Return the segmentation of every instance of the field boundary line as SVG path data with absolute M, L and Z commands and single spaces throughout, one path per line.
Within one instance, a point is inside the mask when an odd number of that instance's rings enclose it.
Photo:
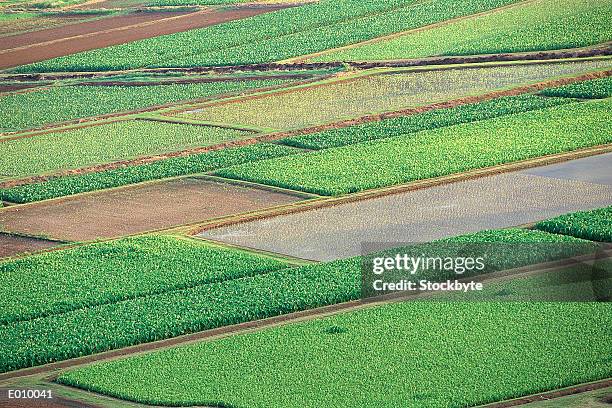
M 383 197 L 422 189 L 437 186 L 475 179 L 483 177 L 547 165 L 600 154 L 612 152 L 612 143 L 575 150 L 548 155 L 514 162 L 457 173 L 439 177 L 415 181 L 398 185 L 385 187 L 334 197 L 323 197 L 297 203 L 287 204 L 274 208 L 266 209 L 251 213 L 246 213 L 225 217 L 218 220 L 211 220 L 201 223 L 195 223 L 175 228 L 182 229 L 189 228 L 187 235 L 196 235 L 205 231 L 236 224 L 318 209 Z
M 0 78 L 8 80 L 25 81 L 72 79 L 111 76 L 123 74 L 146 73 L 218 73 L 255 72 L 265 72 L 283 70 L 324 70 L 341 69 L 347 65 L 355 69 L 384 68 L 411 67 L 434 65 L 458 65 L 472 63 L 495 62 L 532 61 L 542 60 L 553 61 L 568 58 L 583 58 L 599 56 L 608 56 L 612 54 L 612 41 L 602 43 L 590 46 L 553 50 L 547 50 L 490 54 L 443 56 L 438 56 L 408 59 L 374 61 L 322 62 L 284 64 L 273 63 L 248 64 L 228 66 L 169 67 L 149 68 L 140 68 L 110 71 L 52 72 L 18 73 L 10 72 L 10 69 L 0 70 Z
M 234 335 L 250 333 L 268 328 L 286 325 L 334 315 L 340 313 L 393 303 L 436 296 L 436 292 L 430 291 L 421 292 L 397 292 L 369 299 L 357 299 L 339 303 L 322 306 L 281 315 L 229 325 L 161 340 L 139 344 L 122 348 L 33 367 L 25 368 L 0 374 L 0 382 L 17 378 L 40 374 L 51 373 L 55 376 L 57 371 L 102 361 L 107 361 L 145 354 L 162 349 L 218 339 Z M 519 277 L 536 275 L 557 268 L 566 266 L 570 267 L 580 262 L 581 257 L 577 257 L 564 260 L 525 266 L 496 272 L 458 279 L 459 282 L 471 281 L 480 282 L 500 281 Z M 612 250 L 606 250 L 607 255 Z
M 323 196 L 313 193 L 276 186 L 253 182 L 245 180 L 227 178 L 225 177 L 216 176 L 212 174 L 204 173 L 206 174 L 198 174 L 184 177 L 187 177 L 209 181 L 220 183 L 261 190 L 289 195 L 307 199 L 314 199 L 323 197 Z
M 166 116 L 158 114 L 151 114 L 149 115 L 140 115 L 134 119 L 136 120 L 151 121 L 156 122 L 160 122 L 174 124 L 181 124 L 194 126 L 211 127 L 242 131 L 256 133 L 267 133 L 275 130 L 257 127 L 243 126 L 217 122 L 194 120 L 188 118 L 173 116 Z
M 519 0 L 519 1 L 499 7 L 468 15 L 460 16 L 419 27 L 390 34 L 351 44 L 300 56 L 277 61 L 281 64 L 286 63 L 302 63 L 316 57 L 350 49 L 357 48 L 364 45 L 381 42 L 400 37 L 424 31 L 451 24 L 472 18 L 476 18 L 505 11 L 511 9 L 526 6 L 539 0 Z
M 154 162 L 174 157 L 183 157 L 228 148 L 251 145 L 261 142 L 271 142 L 294 136 L 315 133 L 331 129 L 347 127 L 380 120 L 416 114 L 434 110 L 475 103 L 506 96 L 514 96 L 581 81 L 612 76 L 612 70 L 585 73 L 577 76 L 569 76 L 504 90 L 499 90 L 479 95 L 465 97 L 418 107 L 367 115 L 355 118 L 297 130 L 284 131 L 265 134 L 248 138 L 224 142 L 220 144 L 189 149 L 163 154 L 142 156 L 136 158 L 66 170 L 57 171 L 32 176 L 16 177 L 6 180 L 0 181 L 0 188 L 9 188 L 22 185 L 45 182 L 54 178 L 101 172 L 128 166 L 135 166 Z M 70 130 L 88 126 L 96 126 L 98 121 L 93 120 L 65 129 Z M 32 136 L 48 133 L 53 133 L 58 130 L 48 129 L 47 130 L 30 132 Z M 0 136 L 0 144 L 12 135 Z M 125 120 L 134 119 L 137 114 L 124 114 L 129 117 Z

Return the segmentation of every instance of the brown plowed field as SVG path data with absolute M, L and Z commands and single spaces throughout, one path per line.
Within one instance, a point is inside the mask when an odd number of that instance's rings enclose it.
M 46 240 L 12 235 L 0 233 L 0 258 L 7 257 L 48 248 L 60 244 L 57 242 Z
M 77 241 L 116 237 L 206 220 L 212 218 L 256 210 L 299 201 L 303 198 L 287 194 L 193 178 L 179 179 L 124 188 L 30 205 L 9 207 L 0 212 L 0 223 L 6 230 L 34 235 L 45 235 L 64 240 Z
M 41 38 L 41 33 L 35 32 L 13 37 L 13 41 L 19 41 L 24 44 L 30 44 L 17 48 L 13 45 L 10 50 L 5 49 L 0 52 L 0 69 L 4 69 L 94 49 L 106 47 L 135 41 L 209 26 L 277 10 L 287 7 L 281 4 L 268 7 L 256 8 L 242 8 L 231 10 L 219 11 L 209 10 L 179 15 L 175 11 L 170 16 L 166 13 L 153 13 L 156 18 L 152 18 L 147 14 L 133 14 L 126 16 L 110 17 L 106 19 L 67 26 L 47 31 L 54 31 L 56 38 Z M 120 24 L 114 28 L 96 29 L 103 21 L 108 25 Z M 115 19 L 121 19 L 119 24 Z

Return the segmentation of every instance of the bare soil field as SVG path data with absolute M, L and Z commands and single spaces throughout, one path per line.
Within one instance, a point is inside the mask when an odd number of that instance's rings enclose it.
M 58 242 L 48 240 L 32 238 L 0 233 L 0 258 L 12 256 L 28 252 L 36 251 L 58 245 Z
M 413 242 L 422 242 L 487 229 L 511 227 L 536 221 L 569 212 L 606 206 L 612 204 L 612 153 L 514 173 L 503 174 L 397 194 L 315 210 L 281 216 L 204 231 L 200 237 L 237 245 L 313 260 L 331 260 L 360 254 L 362 242 L 385 243 L 390 248 Z M 605 177 L 588 178 L 589 167 L 600 166 Z M 544 173 L 551 166 L 556 174 L 552 177 Z M 308 227 L 317 224 L 317 229 Z
M 6 230 L 36 235 L 46 235 L 58 239 L 76 241 L 115 237 L 132 234 L 200 221 L 217 217 L 262 209 L 268 207 L 296 202 L 303 199 L 296 196 L 259 189 L 221 183 L 194 178 L 184 178 L 163 182 L 146 184 L 128 188 L 124 188 L 30 205 L 9 207 L 0 212 L 0 223 Z
M 165 13 L 153 13 L 158 19 L 138 21 L 144 17 L 138 17 L 134 14 L 126 16 L 121 21 L 123 25 L 113 28 L 91 32 L 85 32 L 93 29 L 90 23 L 86 22 L 81 24 L 71 25 L 68 32 L 62 34 L 62 29 L 67 27 L 60 27 L 57 39 L 39 42 L 8 50 L 0 51 L 1 60 L 0 69 L 4 69 L 80 52 L 139 40 L 164 35 L 205 27 L 233 20 L 240 19 L 284 8 L 284 5 L 275 5 L 264 8 L 242 8 L 220 11 L 210 10 L 180 15 L 169 16 Z M 104 20 L 113 20 L 122 17 L 110 17 Z M 24 38 L 22 42 L 35 41 L 33 37 L 30 41 Z M 82 30 L 83 34 L 72 34 Z M 113 22 L 107 22 L 107 24 L 118 24 Z M 25 36 L 31 36 L 35 33 L 30 33 Z M 100 22 L 95 21 L 93 27 Z

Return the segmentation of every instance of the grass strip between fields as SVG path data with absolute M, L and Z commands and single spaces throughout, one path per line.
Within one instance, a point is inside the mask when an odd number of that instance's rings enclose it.
M 399 184 L 508 163 L 605 144 L 612 142 L 612 98 L 570 104 L 436 129 L 341 147 L 328 149 L 280 159 L 272 159 L 223 169 L 216 172 L 218 176 L 244 180 L 323 195 L 333 196 Z
M 262 274 L 206 284 L 181 290 L 79 309 L 36 319 L 6 324 L 0 327 L 0 372 L 4 372 L 162 339 L 214 328 L 357 299 L 361 296 L 361 257 L 356 257 L 332 262 L 279 270 Z M 472 242 L 550 242 L 589 243 L 575 238 L 541 232 L 517 229 L 513 230 L 488 231 L 457 239 Z M 513 267 L 550 259 L 551 254 L 547 251 L 516 259 Z M 98 255 L 81 260 L 103 268 L 110 259 Z M 511 263 L 502 252 L 499 262 Z M 78 281 L 69 284 L 79 292 Z M 20 265 L 13 261 L 5 265 Z M 448 279 L 437 275 L 433 279 Z M 128 278 L 122 277 L 117 284 Z M 112 243 L 108 251 L 113 251 Z
M 610 303 L 458 302 L 404 302 L 388 304 L 212 341 L 207 341 L 85 367 L 64 373 L 58 378 L 59 382 L 116 397 L 153 405 L 185 406 L 270 407 L 392 407 L 425 408 L 474 406 L 606 378 L 612 375 L 610 348 L 612 316 Z
M 473 122 L 518 113 L 541 109 L 573 102 L 571 99 L 561 98 L 545 98 L 533 95 L 521 95 L 495 99 L 478 103 L 465 105 L 444 109 L 437 109 L 417 114 L 394 118 L 353 126 L 286 138 L 277 142 L 301 148 L 316 150 L 342 146 L 373 140 L 386 138 L 459 124 Z
M 186 156 L 165 159 L 141 165 L 129 166 L 105 171 L 53 178 L 41 183 L 28 184 L 0 190 L 0 199 L 15 203 L 26 203 L 81 193 L 128 185 L 153 180 L 200 173 L 247 162 L 284 156 L 300 153 L 297 149 L 273 144 L 260 143 L 246 146 L 219 150 Z
M 564 215 L 540 222 L 535 225 L 536 229 L 553 233 L 567 235 L 590 240 L 604 242 L 608 242 L 612 243 L 612 206 L 594 210 L 577 212 Z

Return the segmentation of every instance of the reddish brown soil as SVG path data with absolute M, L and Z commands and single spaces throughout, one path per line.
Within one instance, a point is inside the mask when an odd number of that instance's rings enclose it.
M 42 239 L 23 237 L 0 233 L 0 258 L 12 256 L 16 255 L 48 248 L 58 245 L 60 243 Z
M 233 20 L 240 19 L 284 8 L 284 5 L 275 5 L 264 8 L 242 8 L 233 10 L 219 11 L 209 10 L 170 17 L 165 13 L 156 13 L 158 20 L 142 22 L 133 14 L 121 20 L 124 24 L 119 28 L 109 29 L 113 31 L 98 31 L 85 33 L 75 37 L 73 32 L 92 30 L 91 24 L 99 24 L 102 20 L 73 25 L 69 26 L 71 32 L 52 42 L 39 42 L 31 45 L 5 51 L 1 53 L 0 69 L 8 68 L 90 50 L 139 40 L 214 25 Z M 20 40 L 26 42 L 36 40 L 33 38 Z M 109 17 L 109 20 L 114 19 L 121 17 Z M 55 35 L 62 35 L 61 32 Z
M 126 15 L 112 16 L 92 21 L 70 24 L 58 27 L 40 30 L 17 35 L 9 36 L 0 38 L 0 50 L 7 50 L 25 46 L 78 36 L 142 23 L 176 16 L 190 14 L 186 12 L 140 12 Z
M 0 84 L 0 93 L 3 93 L 16 91 L 40 86 L 43 84 Z
M 30 205 L 9 207 L 0 213 L 0 223 L 6 230 L 35 235 L 45 235 L 64 240 L 77 241 L 116 237 L 206 220 L 212 218 L 258 210 L 276 205 L 293 203 L 303 199 L 287 194 L 193 178 L 180 179 L 113 190 Z

